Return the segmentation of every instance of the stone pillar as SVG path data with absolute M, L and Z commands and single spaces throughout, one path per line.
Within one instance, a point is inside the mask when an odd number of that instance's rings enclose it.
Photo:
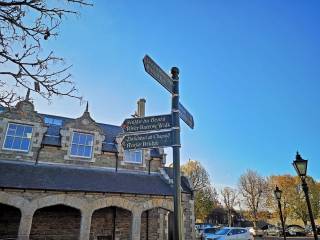
M 140 240 L 141 223 L 141 211 L 133 211 L 132 214 L 132 228 L 131 239 L 134 240 Z
M 31 231 L 33 216 L 33 212 L 29 211 L 24 211 L 26 210 L 21 209 L 21 216 L 19 228 L 18 233 L 18 240 L 29 240 L 30 233 Z
M 91 223 L 92 215 L 93 212 L 89 210 L 82 210 L 81 213 L 81 218 L 80 235 L 80 240 L 89 240 L 90 236 Z

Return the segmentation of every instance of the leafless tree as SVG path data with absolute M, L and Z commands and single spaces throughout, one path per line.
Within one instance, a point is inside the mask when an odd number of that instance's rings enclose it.
M 76 92 L 75 86 L 68 71 L 71 66 L 66 66 L 63 58 L 54 55 L 53 51 L 46 51 L 41 47 L 44 40 L 48 40 L 52 37 L 58 35 L 58 28 L 67 15 L 77 15 L 78 11 L 72 9 L 75 5 L 84 6 L 92 5 L 85 0 L 64 0 L 60 1 L 54 0 L 0 0 L 0 104 L 10 106 L 20 99 L 21 89 L 27 89 L 36 92 L 49 101 L 54 95 L 68 96 L 80 99 Z
M 193 185 L 193 189 L 196 191 L 200 190 L 207 187 L 211 185 L 209 178 L 209 175 L 205 168 L 197 161 L 188 159 L 190 160 L 186 163 L 187 164 L 182 165 L 181 169 L 190 179 Z
M 247 170 L 244 174 L 240 176 L 239 182 L 239 186 L 240 192 L 247 206 L 251 213 L 253 222 L 255 227 L 258 219 L 258 213 L 262 206 L 265 200 L 266 193 L 268 189 L 268 186 L 265 179 L 256 172 L 251 170 Z
M 226 187 L 221 190 L 221 194 L 223 198 L 223 202 L 227 210 L 228 216 L 228 224 L 230 228 L 232 224 L 231 213 L 231 212 L 236 204 L 238 203 L 237 199 L 238 195 L 237 191 L 235 189 L 228 187 Z

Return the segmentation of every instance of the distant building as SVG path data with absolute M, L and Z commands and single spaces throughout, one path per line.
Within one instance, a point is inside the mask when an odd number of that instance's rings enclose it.
M 109 239 L 134 240 L 147 239 L 151 240 L 172 239 L 172 222 L 173 200 L 172 169 L 165 167 L 165 155 L 162 149 L 154 149 L 130 151 L 124 151 L 120 144 L 123 137 L 122 127 L 96 122 L 89 115 L 88 104 L 82 116 L 74 119 L 37 113 L 32 102 L 27 98 L 12 109 L 4 108 L 0 115 L 0 238 L 37 239 L 52 239 L 56 240 L 73 239 L 86 240 L 90 239 L 105 240 Z M 195 239 L 194 216 L 194 201 L 192 197 L 192 188 L 187 178 L 182 176 L 181 182 L 183 207 L 184 239 L 189 240 Z M 144 106 L 145 100 L 139 100 L 137 115 L 144 116 Z

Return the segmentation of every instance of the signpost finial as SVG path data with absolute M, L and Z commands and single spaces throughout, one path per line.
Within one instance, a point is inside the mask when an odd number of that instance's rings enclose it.
M 171 70 L 172 78 L 174 79 L 178 79 L 179 77 L 179 68 L 177 67 L 172 67 Z

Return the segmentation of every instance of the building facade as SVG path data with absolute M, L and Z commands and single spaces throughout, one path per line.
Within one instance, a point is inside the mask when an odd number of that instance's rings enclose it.
M 121 144 L 124 135 L 121 127 L 112 125 L 95 122 L 91 117 L 87 106 L 82 116 L 74 119 L 37 113 L 32 102 L 27 98 L 23 101 L 19 102 L 13 109 L 3 108 L 0 116 L 0 238 L 61 240 L 65 239 L 96 240 L 141 240 L 172 239 L 172 221 L 173 201 L 172 168 L 165 168 L 165 155 L 163 149 L 152 149 L 129 151 L 124 151 Z M 184 232 L 184 239 L 189 240 L 195 239 L 194 217 L 194 204 L 192 186 L 186 177 L 182 176 L 181 180 Z M 145 100 L 139 100 L 136 116 L 144 116 Z

